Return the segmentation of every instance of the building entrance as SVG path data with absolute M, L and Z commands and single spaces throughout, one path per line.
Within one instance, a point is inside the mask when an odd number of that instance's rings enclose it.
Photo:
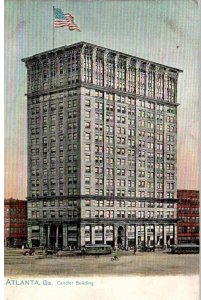
M 32 239 L 32 247 L 39 247 L 40 245 L 40 240 L 38 239 Z
M 51 223 L 50 230 L 50 247 L 54 248 L 56 245 L 56 225 L 52 224 Z
M 63 248 L 63 225 L 61 225 L 63 224 L 59 225 L 58 236 L 58 246 L 59 248 Z

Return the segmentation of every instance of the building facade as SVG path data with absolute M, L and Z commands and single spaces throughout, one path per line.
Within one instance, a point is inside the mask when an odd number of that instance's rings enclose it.
M 177 194 L 178 200 L 177 208 L 178 228 L 178 243 L 194 243 L 199 244 L 199 191 L 195 190 L 178 190 Z
M 12 199 L 5 199 L 4 202 L 4 246 L 9 247 L 17 247 L 21 246 L 26 243 L 26 230 L 27 208 L 27 201 L 23 200 L 18 200 L 14 199 L 10 198 Z
M 78 248 L 87 243 L 106 243 L 116 247 L 124 247 L 142 244 L 157 244 L 163 245 L 177 240 L 177 128 L 177 83 L 179 70 L 84 42 L 55 49 L 23 59 L 27 68 L 27 103 L 28 125 L 28 240 L 30 245 L 44 244 L 48 246 L 65 247 L 71 246 Z

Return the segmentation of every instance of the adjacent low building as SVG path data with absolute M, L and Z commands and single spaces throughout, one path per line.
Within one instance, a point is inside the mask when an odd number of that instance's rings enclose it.
M 177 207 L 178 229 L 178 243 L 195 243 L 199 244 L 199 191 L 197 190 L 178 190 L 177 193 L 178 202 Z
M 4 246 L 11 247 L 17 247 L 21 246 L 26 243 L 26 232 L 27 206 L 27 201 L 10 198 L 11 199 L 5 199 L 4 202 Z

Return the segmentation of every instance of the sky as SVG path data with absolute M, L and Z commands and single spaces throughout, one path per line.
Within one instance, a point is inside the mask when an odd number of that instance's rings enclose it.
M 178 127 L 178 161 L 177 168 L 178 180 L 177 185 L 178 189 L 199 189 L 199 183 L 198 174 L 199 170 L 198 149 L 199 144 L 198 85 L 198 60 L 199 38 L 199 15 L 198 4 L 196 0 L 167 0 L 100 1 L 86 0 L 78 1 L 6 0 L 4 6 L 5 11 L 4 20 L 4 170 L 4 196 L 25 199 L 27 195 L 27 167 L 26 158 L 27 144 L 26 95 L 26 69 L 21 59 L 46 50 L 51 50 L 53 46 L 53 6 L 60 8 L 66 13 L 71 13 L 82 32 L 70 31 L 66 28 L 55 28 L 54 48 L 78 42 L 84 41 L 139 57 L 183 70 L 179 76 L 178 85 Z

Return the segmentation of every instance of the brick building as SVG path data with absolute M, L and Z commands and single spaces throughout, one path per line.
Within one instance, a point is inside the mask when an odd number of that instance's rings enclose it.
M 70 245 L 79 248 L 86 243 L 107 243 L 114 247 L 144 244 L 165 244 L 169 241 L 173 243 L 177 240 L 177 210 L 176 206 L 177 186 L 177 83 L 180 70 L 143 59 L 87 43 L 82 42 L 55 49 L 23 59 L 27 68 L 28 153 L 28 243 L 34 245 L 42 245 L 66 247 Z
M 177 207 L 178 229 L 178 243 L 195 243 L 199 244 L 199 191 L 195 190 L 178 190 L 177 193 L 178 202 Z
M 27 201 L 23 200 L 18 200 L 10 198 L 11 199 L 5 199 L 4 202 L 4 246 L 13 247 L 17 247 L 22 245 L 22 244 L 26 243 L 26 230 L 27 208 Z

